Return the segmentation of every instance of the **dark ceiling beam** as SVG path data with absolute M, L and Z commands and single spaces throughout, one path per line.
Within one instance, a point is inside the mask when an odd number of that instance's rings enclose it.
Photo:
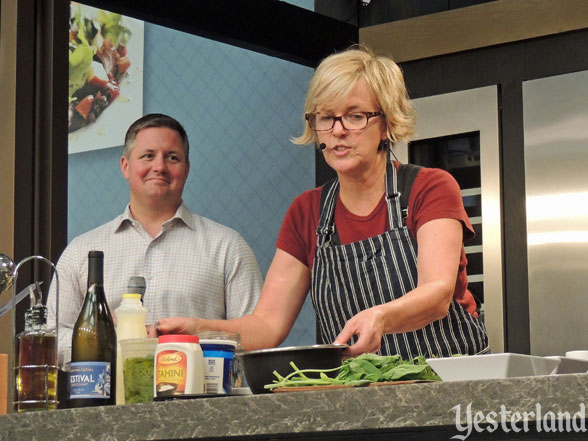
M 240 47 L 308 66 L 314 67 L 326 56 L 337 50 L 341 50 L 358 41 L 359 34 L 356 26 L 277 0 L 146 0 L 142 1 L 130 0 L 84 0 L 83 3 L 167 27 Z

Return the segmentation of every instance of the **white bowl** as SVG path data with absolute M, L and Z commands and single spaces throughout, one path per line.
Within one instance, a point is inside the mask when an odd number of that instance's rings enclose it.
M 427 359 L 427 362 L 443 381 L 454 381 L 498 379 L 529 376 L 548 375 L 554 372 L 560 363 L 560 359 L 511 353 L 490 354 Z
M 582 373 L 588 373 L 588 359 L 579 359 L 566 357 L 556 356 L 551 356 L 547 358 L 555 358 L 560 360 L 560 363 L 554 371 L 553 374 L 559 374 Z
M 575 359 L 588 360 L 588 350 L 572 350 L 574 351 L 569 351 L 564 354 L 568 358 Z

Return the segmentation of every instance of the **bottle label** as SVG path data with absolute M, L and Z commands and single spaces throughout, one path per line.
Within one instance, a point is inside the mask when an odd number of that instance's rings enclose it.
M 228 351 L 204 350 L 203 352 L 205 373 L 204 374 L 204 394 L 230 394 L 232 387 L 233 353 Z
M 111 396 L 111 362 L 72 362 L 69 376 L 70 384 L 70 399 L 94 398 L 99 399 L 109 399 Z
M 155 380 L 157 396 L 180 395 L 184 394 L 186 388 L 187 372 L 187 356 L 184 352 L 172 350 L 165 350 L 157 353 L 156 364 L 156 376 Z

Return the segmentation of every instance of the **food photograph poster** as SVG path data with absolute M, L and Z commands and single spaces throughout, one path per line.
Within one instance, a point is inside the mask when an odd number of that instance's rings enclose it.
M 72 2 L 71 3 L 69 38 L 69 97 L 68 120 L 68 153 L 76 153 L 122 145 L 126 131 L 132 122 L 142 116 L 143 106 L 143 68 L 144 22 L 115 13 Z

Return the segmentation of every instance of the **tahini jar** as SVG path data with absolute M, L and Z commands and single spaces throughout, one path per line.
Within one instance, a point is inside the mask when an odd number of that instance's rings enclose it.
M 204 394 L 203 352 L 197 336 L 189 335 L 161 335 L 159 339 L 155 355 L 154 396 L 158 397 L 165 396 L 181 395 Z

